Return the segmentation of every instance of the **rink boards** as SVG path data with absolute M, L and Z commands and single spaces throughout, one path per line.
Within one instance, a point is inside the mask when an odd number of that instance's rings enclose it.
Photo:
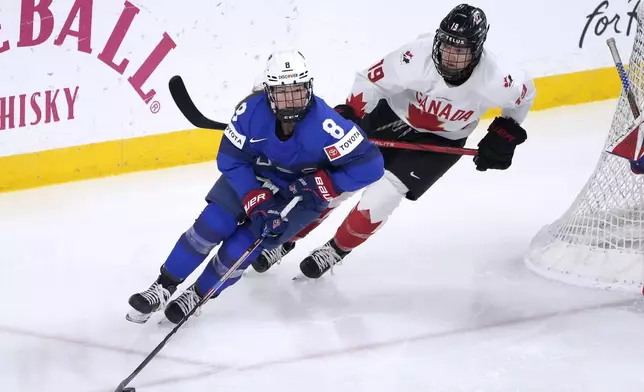
M 193 129 L 174 106 L 166 85 L 172 75 L 182 75 L 198 106 L 209 116 L 226 123 L 235 104 L 248 93 L 268 54 L 275 49 L 297 47 L 306 55 L 315 78 L 315 92 L 333 106 L 343 101 L 356 72 L 418 35 L 432 30 L 454 4 L 437 5 L 418 1 L 404 2 L 405 23 L 389 30 L 391 13 L 364 0 L 342 5 L 343 15 L 337 15 L 333 1 L 322 4 L 282 0 L 270 3 L 228 4 L 224 2 L 195 1 L 180 8 L 148 0 L 101 3 L 82 0 L 59 0 L 50 5 L 47 1 L 10 0 L 0 14 L 0 52 L 4 71 L 0 76 L 0 192 L 110 175 L 214 160 L 222 133 Z M 486 12 L 491 26 L 487 46 L 503 62 L 515 62 L 535 77 L 538 91 L 533 111 L 618 97 L 621 88 L 605 44 L 606 37 L 615 36 L 624 59 L 628 58 L 635 28 L 629 3 L 588 5 L 579 0 L 557 5 L 559 11 L 553 15 L 546 8 L 503 1 L 478 3 Z M 531 18 L 507 18 L 518 13 Z M 370 23 L 357 23 L 357 14 Z M 543 28 L 559 24 L 559 29 Z

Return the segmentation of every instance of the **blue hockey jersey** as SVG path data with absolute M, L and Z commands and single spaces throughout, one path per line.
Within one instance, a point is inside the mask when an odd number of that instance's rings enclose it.
M 298 179 L 319 169 L 324 169 L 329 173 L 335 189 L 338 193 L 358 190 L 379 179 L 384 173 L 383 158 L 378 148 L 367 139 L 366 135 L 357 125 L 341 116 L 322 99 L 313 94 L 311 106 L 303 119 L 297 122 L 293 135 L 287 141 L 281 141 L 275 133 L 279 123 L 269 106 L 267 95 L 263 92 L 251 96 L 241 103 L 224 132 L 217 159 L 218 167 L 241 199 L 250 191 L 264 185 L 257 177 L 267 179 L 280 189 L 287 189 L 288 185 Z

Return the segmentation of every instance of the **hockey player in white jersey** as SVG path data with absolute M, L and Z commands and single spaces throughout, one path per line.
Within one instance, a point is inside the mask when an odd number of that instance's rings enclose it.
M 450 11 L 434 34 L 423 35 L 397 49 L 358 74 L 346 103 L 335 108 L 349 118 L 353 118 L 371 138 L 456 147 L 463 147 L 468 137 L 478 125 L 481 117 L 489 108 L 501 107 L 502 113 L 491 122 L 486 134 L 478 144 L 478 154 L 473 160 L 478 171 L 491 169 L 504 170 L 510 167 L 516 147 L 527 139 L 526 131 L 521 126 L 531 107 L 536 93 L 532 79 L 524 73 L 501 65 L 484 46 L 489 28 L 486 16 L 481 9 L 462 3 Z M 300 269 L 308 278 L 318 278 L 381 228 L 403 199 L 417 200 L 459 160 L 461 156 L 422 151 L 381 148 L 386 170 L 382 178 L 365 189 L 360 200 L 345 219 L 331 240 L 315 250 L 301 262 Z M 343 199 L 333 201 L 321 217 L 278 248 L 263 252 L 252 266 L 259 272 L 265 271 L 295 247 L 295 242 L 306 235 L 324 220 Z

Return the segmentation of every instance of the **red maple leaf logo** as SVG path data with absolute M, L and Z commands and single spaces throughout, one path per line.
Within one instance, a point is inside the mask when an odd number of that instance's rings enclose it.
M 361 118 L 364 116 L 365 112 L 364 108 L 366 107 L 366 103 L 363 99 L 363 93 L 361 93 L 356 96 L 355 97 L 352 93 L 351 96 L 346 100 L 346 104 L 352 107 L 355 111 L 357 116 Z
M 443 122 L 438 119 L 436 115 L 426 112 L 410 103 L 408 110 L 408 121 L 414 128 L 419 129 L 424 129 L 430 131 L 445 131 L 442 127 Z

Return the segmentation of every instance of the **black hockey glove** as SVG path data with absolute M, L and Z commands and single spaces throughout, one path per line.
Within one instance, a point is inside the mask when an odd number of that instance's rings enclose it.
M 485 171 L 488 169 L 505 170 L 511 165 L 513 156 L 516 146 L 522 144 L 527 138 L 526 132 L 517 122 L 512 119 L 503 117 L 496 117 L 489 126 L 487 133 L 478 144 L 478 155 L 474 157 L 474 162 L 478 171 Z
M 340 114 L 343 118 L 351 121 L 355 123 L 359 126 L 360 126 L 361 118 L 356 114 L 355 110 L 352 106 L 344 104 L 339 104 L 334 107 L 334 110 Z

